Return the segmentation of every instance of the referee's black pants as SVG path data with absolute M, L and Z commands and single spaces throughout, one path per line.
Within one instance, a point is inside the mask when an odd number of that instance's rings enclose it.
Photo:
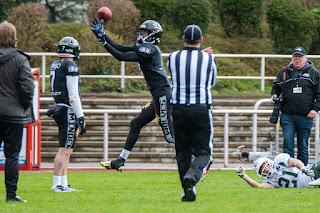
M 23 124 L 19 124 L 11 123 L 0 122 L 0 143 L 4 140 L 4 152 L 6 160 L 5 163 L 5 182 L 7 194 L 7 198 L 15 198 L 16 196 L 17 184 L 19 176 L 19 153 L 21 148 L 22 142 Z
M 210 157 L 212 154 L 212 143 L 213 135 L 212 116 L 211 111 L 209 106 L 205 105 L 172 105 L 172 112 L 174 128 L 176 157 L 181 183 L 182 183 L 184 177 L 187 176 L 193 181 L 194 185 L 198 183 L 202 175 L 202 174 L 206 172 L 206 167 L 210 161 Z M 192 154 L 195 157 L 192 161 Z

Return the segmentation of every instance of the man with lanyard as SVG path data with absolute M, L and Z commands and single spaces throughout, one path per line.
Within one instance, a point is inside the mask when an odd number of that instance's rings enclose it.
M 299 159 L 306 165 L 308 164 L 308 149 L 310 133 L 313 124 L 313 120 L 317 115 L 320 108 L 320 77 L 319 72 L 307 58 L 305 49 L 301 47 L 297 47 L 293 49 L 292 54 L 291 63 L 282 69 L 278 74 L 272 86 L 271 97 L 271 102 L 274 102 L 274 98 L 279 98 L 282 93 L 282 96 L 280 122 L 283 132 L 283 152 L 288 154 L 294 159 L 294 143 L 295 133 L 297 133 L 297 146 L 298 150 L 297 157 Z

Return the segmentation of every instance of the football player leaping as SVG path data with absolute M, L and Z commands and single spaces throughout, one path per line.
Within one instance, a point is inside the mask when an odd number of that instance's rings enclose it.
M 300 160 L 290 157 L 289 154 L 283 153 L 278 155 L 277 155 L 273 161 L 265 157 L 259 158 L 255 161 L 253 169 L 258 176 L 264 179 L 262 183 L 259 183 L 252 179 L 245 173 L 245 169 L 240 165 L 236 170 L 237 175 L 242 178 L 250 185 L 253 187 L 272 188 L 305 188 L 320 187 L 320 161 L 315 163 L 310 166 L 305 166 Z
M 102 45 L 119 61 L 128 61 L 137 62 L 143 74 L 152 96 L 152 99 L 130 123 L 130 130 L 124 147 L 118 158 L 118 159 L 107 162 L 102 162 L 99 164 L 109 169 L 115 169 L 119 171 L 123 170 L 125 161 L 128 157 L 138 138 L 141 128 L 157 117 L 159 123 L 162 128 L 163 132 L 168 143 L 174 143 L 173 126 L 171 115 L 170 98 L 170 84 L 166 71 L 163 67 L 161 52 L 158 46 L 163 30 L 160 24 L 153 20 L 148 20 L 142 23 L 139 28 L 140 32 L 136 42 L 131 46 L 119 45 L 106 35 L 102 21 L 100 25 L 96 18 L 91 25 L 93 26 L 92 30 Z

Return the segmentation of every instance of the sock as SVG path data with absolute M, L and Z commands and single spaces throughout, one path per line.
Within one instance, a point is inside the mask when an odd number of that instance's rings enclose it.
M 61 184 L 65 189 L 68 185 L 67 178 L 67 175 L 63 175 L 62 177 L 61 175 Z
M 128 157 L 130 153 L 131 152 L 125 149 L 123 149 L 119 156 L 120 157 L 126 160 Z
M 61 176 L 59 176 L 53 175 L 53 184 L 51 189 L 55 188 L 56 186 L 61 185 Z

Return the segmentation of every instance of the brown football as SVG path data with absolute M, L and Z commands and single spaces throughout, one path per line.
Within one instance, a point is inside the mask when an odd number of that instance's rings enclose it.
M 107 7 L 102 7 L 97 11 L 97 15 L 100 20 L 108 21 L 110 18 L 111 20 L 112 14 L 111 10 Z

